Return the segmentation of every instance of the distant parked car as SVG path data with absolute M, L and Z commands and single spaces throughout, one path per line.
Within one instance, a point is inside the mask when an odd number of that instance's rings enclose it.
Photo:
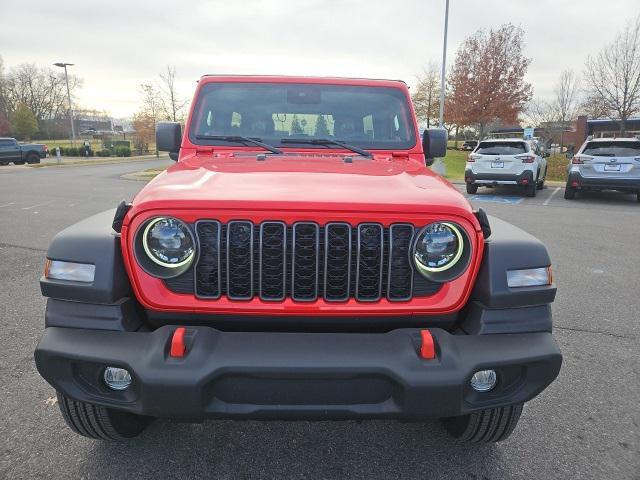
M 463 150 L 468 151 L 472 151 L 476 148 L 478 144 L 478 140 L 466 140 L 462 145 L 460 149 Z
M 573 157 L 568 167 L 568 175 L 564 199 L 574 199 L 578 191 L 593 190 L 616 190 L 625 192 L 636 193 L 637 201 L 640 202 L 640 138 L 601 138 L 597 139 L 587 140 Z
M 536 140 L 513 139 L 493 139 L 481 141 L 475 150 L 470 154 L 466 164 L 465 173 L 465 178 L 467 193 L 475 194 L 479 186 L 512 185 L 519 185 L 523 186 L 528 197 L 535 197 L 537 191 L 543 189 L 547 171 L 547 161 L 548 153 L 543 152 L 539 144 Z
M 0 138 L 0 165 L 7 165 L 12 162 L 16 165 L 23 165 L 25 162 L 31 164 L 40 163 L 41 159 L 46 157 L 48 150 L 47 145 L 41 144 L 22 144 L 13 138 Z

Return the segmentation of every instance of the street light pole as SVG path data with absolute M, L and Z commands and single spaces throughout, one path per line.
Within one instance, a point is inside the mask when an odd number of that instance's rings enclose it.
M 447 41 L 448 25 L 449 4 L 449 0 L 446 0 L 445 14 L 444 29 L 444 36 L 443 49 L 442 60 L 441 83 L 440 101 L 439 112 L 439 126 L 442 127 L 444 126 L 444 112 L 445 90 L 446 62 Z
M 75 64 L 60 62 L 53 64 L 56 66 L 64 68 L 65 75 L 66 85 L 68 96 L 69 109 L 70 115 L 70 119 L 72 138 L 72 145 L 75 146 L 75 137 L 74 118 L 74 114 L 71 101 L 69 83 L 67 70 L 67 66 L 72 66 Z

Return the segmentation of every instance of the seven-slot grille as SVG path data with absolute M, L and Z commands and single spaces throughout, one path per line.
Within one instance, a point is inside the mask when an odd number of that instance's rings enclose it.
M 278 221 L 269 221 L 256 225 L 249 221 L 236 220 L 223 224 L 215 220 L 200 220 L 194 225 L 200 250 L 194 273 L 194 285 L 196 297 L 215 299 L 226 294 L 231 300 L 247 300 L 257 296 L 266 301 L 280 301 L 288 297 L 301 302 L 310 302 L 320 298 L 330 302 L 343 302 L 351 298 L 366 302 L 374 302 L 384 297 L 392 301 L 406 301 L 412 299 L 414 275 L 409 253 L 415 229 L 411 224 L 393 224 L 388 229 L 377 223 L 362 223 L 355 227 L 347 223 L 333 222 L 322 227 L 312 222 L 298 222 L 290 226 Z

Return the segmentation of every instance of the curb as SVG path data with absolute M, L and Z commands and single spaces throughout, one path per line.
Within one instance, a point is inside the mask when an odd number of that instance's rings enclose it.
M 163 160 L 170 158 L 164 155 L 157 157 L 154 155 L 149 155 L 147 156 L 123 157 L 117 157 L 110 159 L 102 156 L 102 159 L 88 160 L 84 157 L 68 157 L 71 161 L 63 161 L 60 163 L 49 163 L 31 164 L 26 166 L 30 168 L 54 168 L 78 166 L 83 166 L 126 163 L 152 160 L 156 159 Z

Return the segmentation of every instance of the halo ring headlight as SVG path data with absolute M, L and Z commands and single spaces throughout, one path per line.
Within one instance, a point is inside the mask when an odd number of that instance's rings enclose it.
M 156 277 L 166 279 L 178 276 L 185 272 L 191 265 L 195 257 L 196 249 L 196 242 L 189 226 L 183 221 L 173 217 L 153 217 L 141 225 L 136 234 L 134 241 L 135 254 L 139 264 L 149 274 Z
M 422 228 L 416 236 L 411 252 L 413 264 L 420 274 L 433 281 L 444 282 L 455 279 L 465 271 L 470 261 L 471 255 L 471 244 L 468 236 L 463 228 L 452 222 L 443 221 L 441 222 L 434 222 Z

